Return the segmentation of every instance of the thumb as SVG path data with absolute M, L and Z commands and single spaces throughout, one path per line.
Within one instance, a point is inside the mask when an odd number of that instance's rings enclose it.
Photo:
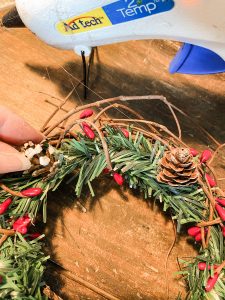
M 0 152 L 0 174 L 8 173 L 13 172 L 26 170 L 30 168 L 31 167 L 31 163 L 30 162 L 25 156 L 23 153 L 15 152 Z

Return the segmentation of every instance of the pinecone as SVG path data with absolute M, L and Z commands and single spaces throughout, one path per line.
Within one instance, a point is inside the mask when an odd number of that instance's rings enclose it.
M 167 151 L 164 155 L 159 164 L 159 173 L 157 177 L 157 180 L 172 186 L 184 186 L 193 184 L 198 181 L 198 174 L 197 165 L 194 161 L 189 149 L 185 148 L 176 148 L 171 151 Z

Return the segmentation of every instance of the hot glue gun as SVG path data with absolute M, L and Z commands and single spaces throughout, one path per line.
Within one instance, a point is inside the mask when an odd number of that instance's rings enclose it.
M 101 0 L 16 0 L 16 7 L 19 15 L 24 24 L 43 41 L 52 46 L 64 49 L 69 49 L 74 50 L 78 55 L 83 51 L 87 57 L 91 52 L 92 47 L 131 40 L 154 39 L 166 39 L 183 42 L 183 45 L 171 63 L 169 69 L 171 73 L 202 74 L 216 73 L 225 71 L 225 0 L 219 0 Z

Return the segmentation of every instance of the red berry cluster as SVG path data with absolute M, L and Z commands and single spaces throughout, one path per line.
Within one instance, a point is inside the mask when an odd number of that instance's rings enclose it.
M 89 139 L 94 140 L 95 138 L 95 133 L 89 125 L 85 122 L 82 123 L 82 128 L 85 134 Z M 115 181 L 118 185 L 123 185 L 124 181 L 124 178 L 120 174 L 115 172 L 114 174 L 113 172 L 113 177 Z M 89 117 L 93 115 L 93 110 L 89 109 L 85 110 L 80 114 L 80 119 L 88 118 Z M 123 133 L 126 138 L 129 138 L 129 132 L 124 128 L 120 128 L 121 132 Z M 103 174 L 109 174 L 110 172 L 111 171 L 107 168 L 106 167 L 103 171 Z
M 219 274 L 215 272 L 213 277 L 211 277 L 209 278 L 205 287 L 206 292 L 210 292 L 214 287 L 218 279 L 219 275 Z M 198 227 L 192 227 L 188 229 L 188 234 L 193 237 L 194 237 L 196 241 L 201 241 L 201 229 Z M 207 269 L 207 265 L 205 262 L 201 262 L 199 263 L 198 264 L 198 269 L 201 271 L 205 271 L 206 267 Z M 216 270 L 216 269 L 220 266 L 216 265 L 211 266 Z M 212 267 L 208 265 L 208 270 L 212 269 L 210 268 Z M 205 233 L 207 232 L 205 229 Z
M 13 228 L 15 231 L 20 233 L 24 235 L 25 234 L 27 233 L 29 225 L 30 225 L 31 221 L 30 217 L 26 215 L 25 216 L 18 218 L 13 224 Z M 40 188 L 28 188 L 28 189 L 21 191 L 22 196 L 32 198 L 36 197 L 43 193 L 43 190 Z M 0 215 L 1 215 L 5 214 L 8 210 L 13 201 L 11 198 L 7 198 L 4 202 L 0 204 Z M 36 233 L 36 237 L 32 237 L 34 238 L 38 237 Z M 39 233 L 38 236 L 40 235 Z
M 14 222 L 13 227 L 13 229 L 17 232 L 21 233 L 22 234 L 26 234 L 28 230 L 28 228 L 31 222 L 31 220 L 29 216 L 24 216 L 19 218 Z
M 218 279 L 219 275 L 217 272 L 215 272 L 213 277 L 211 277 L 209 278 L 205 287 L 206 292 L 210 292 L 214 287 Z M 201 271 L 205 271 L 207 267 L 207 264 L 205 262 L 202 262 L 198 263 L 198 269 Z M 213 265 L 213 266 L 208 265 L 208 270 L 210 270 L 212 266 L 215 271 L 219 266 L 217 265 Z
M 188 231 L 188 235 L 192 237 L 194 237 L 196 242 L 200 242 L 202 240 L 201 233 L 201 228 L 196 226 L 189 228 Z M 207 232 L 207 229 L 204 230 L 204 236 Z

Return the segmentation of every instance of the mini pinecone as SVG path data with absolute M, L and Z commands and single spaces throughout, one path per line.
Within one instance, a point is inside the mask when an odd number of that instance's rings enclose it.
M 59 165 L 59 160 L 57 160 L 56 149 L 45 141 L 43 141 L 43 142 L 39 144 L 35 144 L 32 142 L 25 143 L 20 151 L 24 152 L 25 156 L 29 159 L 31 163 L 31 167 L 28 171 L 24 171 L 25 174 L 28 173 L 32 175 L 33 177 L 37 177 L 42 175 L 46 176 L 46 179 L 50 179 L 48 178 L 52 176 L 57 172 Z
M 193 184 L 198 181 L 198 174 L 197 165 L 194 161 L 189 149 L 185 148 L 176 148 L 166 152 L 162 158 L 159 163 L 159 172 L 157 176 L 157 180 L 172 186 L 184 186 Z

